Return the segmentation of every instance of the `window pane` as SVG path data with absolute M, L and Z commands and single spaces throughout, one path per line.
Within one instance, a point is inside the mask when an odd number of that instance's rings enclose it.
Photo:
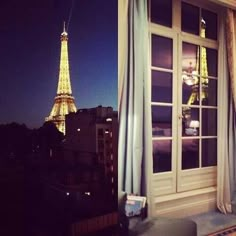
M 186 78 L 186 77 L 185 73 L 182 77 L 182 104 L 195 105 L 199 105 L 199 80 L 200 82 L 199 77 L 195 76 L 194 77 L 193 79 L 189 77 L 190 78 Z
M 163 102 L 172 103 L 172 73 L 167 72 L 155 71 L 153 69 L 152 74 L 152 102 Z
M 182 31 L 184 31 L 192 34 L 199 35 L 199 8 L 195 6 L 182 2 L 182 10 L 181 15 L 182 19 L 181 21 Z
M 207 75 L 201 74 L 204 76 L 212 76 L 217 77 L 218 64 L 217 60 L 218 62 L 218 57 L 217 53 L 218 54 L 217 50 L 208 48 L 206 48 L 206 55 L 207 61 L 206 59 L 207 69 Z M 204 58 L 201 59 L 204 60 Z
M 154 66 L 168 69 L 172 69 L 172 58 L 173 50 L 172 39 L 160 36 L 154 35 L 152 35 L 152 66 Z
M 164 0 L 166 1 L 160 0 L 151 0 L 151 21 L 155 23 L 169 27 L 172 27 L 172 0 Z
M 202 111 L 202 135 L 205 136 L 216 136 L 217 134 L 217 110 L 215 109 L 211 109 L 203 108 Z
M 217 80 L 213 79 L 205 79 L 207 82 L 207 84 L 202 84 L 202 104 L 205 105 L 213 106 L 217 106 Z
M 202 10 L 202 21 L 201 28 L 203 32 L 202 31 L 203 35 L 205 30 L 205 36 L 204 36 L 201 34 L 202 37 L 205 37 L 210 39 L 217 40 L 217 14 L 214 13 L 210 11 L 203 9 Z
M 217 164 L 217 139 L 202 139 L 202 165 L 203 167 L 212 166 L 216 166 Z
M 182 117 L 183 115 L 182 122 L 182 136 L 198 136 L 199 134 L 199 125 L 200 127 L 199 120 L 199 108 L 195 108 L 183 107 L 182 110 Z
M 105 135 L 104 134 L 103 129 L 99 128 L 98 131 L 98 137 L 101 138 Z
M 156 141 L 157 140 L 153 141 L 153 173 L 171 171 L 171 148 L 172 144 L 171 140 L 160 140 Z
M 186 75 L 186 78 L 183 78 L 184 81 L 191 81 L 192 83 L 193 84 L 197 78 L 196 77 L 197 73 L 198 75 L 200 74 L 199 59 L 199 46 L 192 44 L 184 42 L 183 41 L 182 48 L 182 69 L 183 75 Z
M 186 139 L 182 140 L 182 168 L 183 170 L 186 169 L 198 168 L 199 166 L 199 139 Z
M 163 136 L 168 137 L 172 136 L 172 107 L 162 106 L 152 106 L 152 133 L 154 137 L 158 137 Z

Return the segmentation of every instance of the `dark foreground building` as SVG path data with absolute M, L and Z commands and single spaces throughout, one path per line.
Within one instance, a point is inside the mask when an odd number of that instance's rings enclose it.
M 83 224 L 87 225 L 86 219 L 89 222 L 95 222 L 97 218 L 102 222 L 99 227 L 89 226 L 92 231 L 96 231 L 96 227 L 100 229 L 106 227 L 117 222 L 117 153 L 118 132 L 117 113 L 112 107 L 105 107 L 99 106 L 99 107 L 87 109 L 81 109 L 76 112 L 66 115 L 65 125 L 66 129 L 66 135 L 60 147 L 50 150 L 46 166 L 42 172 L 41 170 L 44 196 L 45 201 L 57 212 L 60 217 L 61 222 L 67 226 L 67 230 L 80 228 Z M 79 223 L 80 226 L 75 226 Z

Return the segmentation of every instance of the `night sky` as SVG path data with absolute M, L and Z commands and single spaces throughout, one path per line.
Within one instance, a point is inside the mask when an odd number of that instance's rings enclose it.
M 68 29 L 69 43 L 69 54 L 70 72 L 73 96 L 75 97 L 77 108 L 85 108 L 94 107 L 100 105 L 111 106 L 117 111 L 117 0 L 54 0 L 28 1 L 6 1 L 0 4 L 0 103 L 0 124 L 13 122 L 23 123 L 32 128 L 38 128 L 43 124 L 45 117 L 49 115 L 52 107 L 57 88 L 59 70 L 60 48 L 60 35 L 63 29 L 63 20 L 67 21 L 70 18 Z M 73 5 L 71 17 L 69 17 L 72 5 Z

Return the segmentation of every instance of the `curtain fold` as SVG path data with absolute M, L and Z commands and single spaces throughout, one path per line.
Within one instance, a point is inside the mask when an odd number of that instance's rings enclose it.
M 147 6 L 146 0 L 121 0 L 119 3 L 119 11 L 124 12 L 119 14 L 119 56 L 118 60 L 119 66 L 118 78 L 119 82 L 119 142 L 118 146 L 119 172 L 119 191 L 123 191 L 127 193 L 141 194 L 141 186 L 143 174 L 144 160 L 144 127 L 144 116 L 144 97 L 145 81 L 148 77 L 148 29 Z

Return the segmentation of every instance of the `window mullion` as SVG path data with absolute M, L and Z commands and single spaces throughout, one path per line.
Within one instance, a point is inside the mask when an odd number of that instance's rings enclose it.
M 181 32 L 181 13 L 180 15 L 181 9 L 181 0 L 174 0 L 172 6 L 172 15 L 173 19 L 172 23 L 173 29 L 175 32 Z

